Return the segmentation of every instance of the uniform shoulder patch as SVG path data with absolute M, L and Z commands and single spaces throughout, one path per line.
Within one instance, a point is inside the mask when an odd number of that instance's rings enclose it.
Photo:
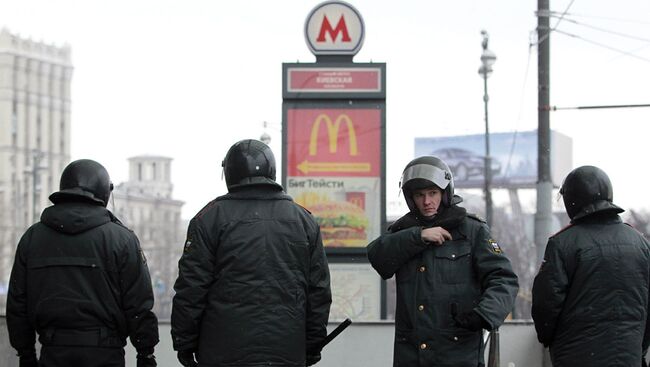
M 190 245 L 191 247 L 192 242 L 191 238 L 187 238 L 187 239 L 184 245 L 184 252 L 188 252 L 190 249 Z
M 488 243 L 490 246 L 492 251 L 495 253 L 501 254 L 502 252 L 502 251 L 500 247 L 496 241 L 492 239 L 488 239 Z

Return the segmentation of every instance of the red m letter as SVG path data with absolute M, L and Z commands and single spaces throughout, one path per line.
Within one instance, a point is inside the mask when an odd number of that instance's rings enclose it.
M 316 41 L 319 42 L 325 42 L 325 32 L 329 33 L 333 43 L 335 42 L 339 32 L 342 32 L 342 42 L 351 42 L 351 40 L 347 28 L 343 15 L 342 14 L 334 30 L 332 27 L 326 15 L 324 17 L 318 37 Z

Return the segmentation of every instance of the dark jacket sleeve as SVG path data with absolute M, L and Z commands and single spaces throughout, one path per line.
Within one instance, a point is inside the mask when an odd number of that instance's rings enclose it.
M 320 352 L 321 344 L 327 333 L 327 326 L 332 298 L 331 299 L 330 278 L 328 264 L 323 245 L 320 231 L 317 226 L 313 242 L 310 263 L 309 284 L 306 327 L 306 346 L 307 354 L 316 354 Z
M 126 252 L 125 258 L 120 270 L 122 300 L 124 313 L 126 318 L 129 337 L 136 350 L 145 350 L 154 347 L 159 341 L 157 317 L 152 311 L 154 303 L 154 299 L 149 271 L 146 261 L 138 240 L 136 236 L 132 234 Z
M 421 238 L 421 227 L 412 227 L 393 233 L 387 233 L 380 236 L 367 246 L 367 255 L 370 262 L 373 267 L 380 275 L 384 279 L 389 279 L 407 262 L 414 256 L 425 250 L 428 245 L 423 242 Z
M 27 266 L 27 259 L 25 253 L 25 247 L 31 237 L 31 231 L 27 231 L 21 239 L 19 243 L 16 251 L 14 263 L 11 273 L 7 298 L 6 319 L 10 342 L 13 348 L 20 352 L 24 350 L 31 350 L 35 348 L 35 331 L 29 321 L 27 311 L 27 292 L 26 288 Z
M 171 320 L 171 331 L 174 350 L 190 350 L 195 351 L 198 347 L 199 335 L 202 315 L 207 305 L 207 295 L 213 281 L 214 267 L 214 255 L 211 249 L 212 244 L 200 222 L 195 217 L 189 224 L 187 236 L 182 256 L 179 261 L 179 274 L 174 286 L 175 294 L 173 301 Z
M 518 279 L 509 260 L 495 241 L 491 239 L 487 225 L 481 223 L 475 238 L 473 248 L 473 258 L 479 281 L 481 285 L 482 293 L 475 311 L 490 325 L 490 329 L 498 328 L 513 308 L 518 291 Z
M 534 280 L 532 292 L 532 308 L 531 312 L 537 333 L 538 340 L 546 346 L 550 345 L 553 340 L 558 320 L 563 308 L 568 290 L 569 282 L 567 270 L 559 247 L 552 237 L 548 242 L 542 264 L 538 273 Z
M 641 344 L 641 350 L 643 353 L 644 358 L 648 351 L 648 347 L 650 347 L 650 291 L 648 291 L 648 301 L 646 309 L 645 331 L 643 334 L 643 340 Z M 644 240 L 645 246 L 648 247 L 648 243 Z

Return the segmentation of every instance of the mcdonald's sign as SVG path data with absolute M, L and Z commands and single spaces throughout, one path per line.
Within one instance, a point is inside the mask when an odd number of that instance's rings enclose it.
M 380 170 L 381 118 L 380 111 L 376 109 L 330 109 L 326 110 L 312 109 L 295 109 L 288 111 L 287 120 L 288 133 L 287 170 L 289 176 L 379 176 Z
M 310 136 L 309 153 L 310 156 L 315 156 L 317 152 L 317 140 L 319 132 L 320 124 L 324 121 L 326 125 L 329 144 L 329 153 L 336 153 L 339 137 L 339 129 L 342 121 L 346 123 L 349 145 L 349 152 L 350 156 L 354 156 L 358 155 L 358 148 L 356 134 L 352 121 L 347 114 L 339 114 L 333 123 L 332 120 L 326 113 L 321 113 L 313 123 Z

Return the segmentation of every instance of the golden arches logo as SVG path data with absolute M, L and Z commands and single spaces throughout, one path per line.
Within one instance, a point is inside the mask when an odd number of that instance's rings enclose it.
M 314 156 L 317 154 L 318 136 L 320 128 L 321 122 L 324 121 L 326 125 L 329 144 L 329 153 L 337 153 L 339 131 L 341 123 L 345 121 L 348 132 L 349 142 L 349 152 L 352 157 L 358 155 L 358 150 L 356 133 L 351 118 L 345 114 L 340 114 L 334 121 L 326 114 L 320 114 L 314 121 L 311 131 L 309 149 L 309 155 Z

